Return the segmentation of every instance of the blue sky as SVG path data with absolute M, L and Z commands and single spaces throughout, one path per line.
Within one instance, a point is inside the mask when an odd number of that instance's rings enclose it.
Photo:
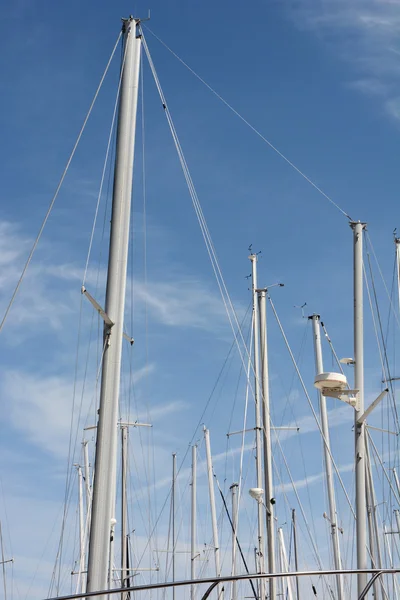
M 254 2 L 250 7 L 236 2 L 101 3 L 72 1 L 67 4 L 17 1 L 2 10 L 0 74 L 1 179 L 0 236 L 0 305 L 3 311 L 49 203 L 119 31 L 121 15 L 152 13 L 148 27 L 263 135 L 355 219 L 365 220 L 389 289 L 393 272 L 393 229 L 398 225 L 398 150 L 400 135 L 400 1 L 313 0 Z M 126 325 L 136 340 L 132 355 L 135 391 L 128 409 L 129 357 L 125 358 L 121 413 L 153 422 L 153 433 L 133 431 L 131 437 L 137 460 L 132 459 L 134 508 L 138 496 L 147 497 L 146 467 L 151 443 L 156 447 L 155 476 L 158 483 L 151 510 L 153 523 L 168 494 L 171 452 L 177 452 L 180 465 L 191 439 L 202 439 L 196 427 L 227 356 L 228 360 L 202 421 L 210 427 L 216 474 L 227 490 L 238 475 L 238 438 L 231 441 L 232 456 L 225 453 L 227 428 L 241 429 L 245 386 L 237 352 L 229 353 L 232 336 L 148 65 L 144 61 L 147 281 L 144 276 L 142 137 L 138 137 L 134 191 L 134 240 Z M 81 298 L 80 289 L 118 78 L 118 63 L 115 59 L 19 296 L 1 333 L 0 435 L 2 495 L 0 505 L 7 554 L 15 556 L 13 598 L 25 598 L 30 585 L 32 598 L 47 595 L 56 548 L 63 494 Z M 239 317 L 244 317 L 250 300 L 248 246 L 261 251 L 258 280 L 262 286 L 283 280 L 285 287 L 272 294 L 315 404 L 311 331 L 297 306 L 307 302 L 306 314 L 320 312 L 340 356 L 352 356 L 352 236 L 346 218 L 228 109 L 147 31 L 146 36 L 210 229 L 224 276 Z M 272 417 L 275 424 L 301 423 L 300 435 L 279 434 L 295 480 L 311 476 L 309 489 L 298 484 L 309 518 L 325 533 L 317 536 L 322 558 L 328 562 L 321 450 L 316 428 L 271 314 L 270 341 Z M 77 445 L 84 425 L 93 424 L 98 325 L 89 304 L 83 305 L 76 397 L 83 402 Z M 351 494 L 352 414 L 345 407 L 332 403 L 332 449 Z M 109 213 L 102 201 L 87 285 L 101 300 L 107 239 L 101 241 L 102 223 Z M 373 399 L 380 390 L 381 371 L 370 317 L 366 316 L 367 399 Z M 188 545 L 188 458 L 182 466 L 182 548 Z M 210 541 L 204 471 L 198 485 L 203 522 L 199 543 Z M 352 536 L 345 500 L 338 494 L 345 542 Z M 388 302 L 375 265 L 377 288 L 386 327 Z M 145 522 L 134 520 L 140 552 L 146 532 Z M 275 447 L 276 469 L 285 485 L 290 481 Z M 248 488 L 253 484 L 251 449 L 245 455 Z M 168 508 L 160 520 L 161 544 L 166 544 Z M 376 419 L 382 426 L 391 422 L 385 406 Z M 255 510 L 243 494 L 244 520 Z M 284 524 L 288 514 L 283 501 L 277 523 Z M 82 392 L 86 355 L 90 356 L 87 383 Z M 251 555 L 252 531 L 242 535 Z M 306 544 L 306 565 L 316 564 Z M 391 354 L 396 342 L 395 332 L 389 337 Z M 65 558 L 64 571 L 70 570 L 72 560 Z M 327 365 L 333 364 L 325 347 Z M 254 412 L 250 401 L 249 424 Z

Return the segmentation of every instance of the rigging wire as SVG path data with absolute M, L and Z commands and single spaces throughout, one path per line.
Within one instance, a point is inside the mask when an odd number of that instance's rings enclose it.
M 229 103 L 213 88 L 202 78 L 182 59 L 147 26 L 143 26 L 185 67 L 206 87 L 232 112 L 259 137 L 281 158 L 318 192 L 327 200 L 348 219 L 353 222 L 353 220 L 343 209 L 308 176 L 299 168 L 273 144 Z
M 71 163 L 84 131 L 96 101 L 120 40 L 123 32 L 120 32 L 107 64 L 93 98 L 86 116 L 65 167 L 49 206 L 24 266 L 13 293 L 5 311 L 4 315 L 0 323 L 0 333 L 3 328 L 9 313 L 14 302 L 23 280 L 34 254 L 58 195 L 68 171 Z
M 79 356 L 78 358 L 78 351 L 80 344 L 82 320 L 82 299 L 81 297 L 77 347 L 77 354 L 76 359 L 73 396 L 70 429 L 68 455 L 67 463 L 68 467 L 67 472 L 65 496 L 65 502 L 66 502 L 69 495 L 69 487 L 71 483 L 71 475 L 69 466 L 75 455 L 79 429 L 79 425 L 82 413 L 85 387 L 88 366 L 89 352 L 89 347 L 87 355 L 85 370 L 80 403 L 77 418 L 77 424 L 74 441 L 72 444 L 73 432 L 73 425 L 75 409 L 76 391 Z M 114 126 L 117 113 L 123 71 L 125 60 L 125 50 L 122 62 L 121 69 L 114 106 L 104 161 L 91 234 L 82 283 L 82 289 L 86 281 L 94 235 L 106 171 L 110 151 L 113 138 Z M 122 33 L 120 32 L 107 66 L 99 85 L 96 94 L 84 123 L 82 130 L 74 148 L 74 152 L 77 146 L 98 94 L 121 37 Z M 67 505 L 65 504 L 64 509 L 64 515 L 61 528 L 59 553 L 59 561 L 57 589 L 59 589 L 61 570 L 64 531 L 66 523 L 67 511 Z M 104 344 L 99 369 L 101 366 L 105 349 Z M 63 179 L 62 179 L 56 192 L 57 194 L 61 186 Z M 67 170 L 72 159 L 72 153 L 70 159 L 67 165 Z M 98 369 L 96 380 L 96 384 L 100 373 Z M 67 174 L 65 170 L 63 177 Z
M 244 348 L 245 354 L 249 354 L 242 331 L 239 325 L 239 321 L 225 282 L 206 220 L 180 143 L 158 76 L 142 30 L 142 43 L 147 56 L 150 67 L 160 98 L 173 139 L 195 211 L 206 248 L 226 312 L 230 326 L 234 335 L 240 357 L 243 365 L 245 366 L 243 353 L 239 341 L 238 337 Z
M 394 399 L 394 394 L 393 385 L 387 350 L 380 311 L 377 296 L 376 290 L 368 248 L 371 244 L 368 244 L 368 238 L 366 237 L 367 254 L 368 264 L 370 272 L 371 282 L 377 316 L 379 325 L 379 329 L 383 351 L 384 362 L 381 356 L 383 372 L 384 378 L 386 375 L 386 382 L 389 386 L 391 391 L 392 405 L 393 414 L 397 427 L 398 432 L 400 428 L 396 403 Z M 366 280 L 365 272 L 364 270 L 364 275 Z M 371 307 L 371 313 L 372 311 L 372 305 Z
M 152 59 L 150 55 L 144 35 L 142 35 L 142 41 L 159 94 L 162 104 L 173 138 L 188 187 L 206 246 L 214 273 L 218 284 L 228 317 L 242 361 L 244 361 L 242 351 L 233 321 L 238 325 L 237 316 L 231 301 L 219 264 L 211 237 L 205 219 L 190 173 L 170 114 L 166 102 Z M 238 333 L 248 355 L 249 353 L 243 337 L 242 331 L 239 326 Z
M 114 126 L 118 111 L 120 92 L 126 56 L 126 50 L 125 52 L 122 61 L 120 74 L 114 106 L 109 134 L 103 166 L 95 211 L 88 249 L 82 284 L 84 288 L 86 280 L 89 264 L 98 214 L 103 188 L 110 150 L 113 140 Z
M 250 572 L 247 565 L 239 540 L 237 536 L 237 528 L 236 531 L 231 517 L 229 511 L 225 498 L 220 486 L 218 479 L 214 472 L 214 475 L 217 485 L 223 504 L 230 525 L 233 533 L 235 537 L 236 545 L 238 549 L 244 566 L 247 574 Z M 257 594 L 252 580 L 250 580 L 250 584 L 252 589 L 255 600 L 257 600 Z

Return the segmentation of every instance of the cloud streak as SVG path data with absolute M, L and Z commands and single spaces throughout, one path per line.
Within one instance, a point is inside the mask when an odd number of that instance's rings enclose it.
M 290 12 L 297 26 L 313 31 L 331 45 L 341 58 L 353 65 L 357 77 L 350 85 L 366 94 L 379 97 L 386 113 L 396 120 L 400 120 L 400 48 L 398 40 L 400 33 L 400 0 L 302 0 L 298 2 L 290 2 Z

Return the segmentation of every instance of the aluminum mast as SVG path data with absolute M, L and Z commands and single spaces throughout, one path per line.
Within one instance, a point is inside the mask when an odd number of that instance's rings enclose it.
M 268 355 L 267 336 L 266 296 L 266 289 L 258 290 L 260 338 L 262 389 L 262 413 L 263 435 L 264 476 L 267 536 L 268 573 L 276 573 L 275 546 L 275 529 L 274 506 L 275 502 L 273 488 L 272 453 L 271 437 L 270 414 L 269 389 Z M 269 581 L 269 600 L 276 600 L 276 579 L 272 577 Z
M 254 367 L 255 383 L 255 407 L 256 461 L 256 473 L 257 489 L 263 489 L 262 464 L 262 441 L 261 412 L 260 408 L 262 396 L 260 385 L 259 366 L 259 316 L 257 296 L 257 254 L 252 254 L 248 257 L 252 264 L 252 284 L 253 304 L 254 350 L 253 363 Z M 264 506 L 261 498 L 257 499 L 258 507 L 258 570 L 261 573 L 265 573 L 264 543 Z M 264 578 L 260 578 L 259 583 L 259 599 L 264 600 L 265 596 L 265 583 Z
M 354 373 L 354 386 L 358 391 L 358 401 L 355 413 L 355 457 L 356 525 L 357 569 L 367 569 L 366 519 L 367 515 L 365 498 L 366 488 L 366 463 L 365 440 L 365 421 L 359 422 L 359 418 L 364 412 L 364 355 L 363 332 L 363 234 L 366 224 L 359 222 L 349 223 L 353 230 L 354 244 L 354 358 L 355 362 Z M 357 576 L 357 588 L 359 597 L 367 583 L 367 575 L 360 572 Z
M 194 580 L 196 576 L 196 567 L 195 560 L 197 557 L 196 550 L 197 542 L 196 538 L 197 528 L 196 522 L 197 510 L 196 502 L 197 504 L 197 444 L 192 447 L 192 478 L 191 501 L 191 579 Z M 191 600 L 195 600 L 196 592 L 196 585 L 191 585 Z
M 97 428 L 96 453 L 93 492 L 93 499 L 88 560 L 87 592 L 107 589 L 110 549 L 110 537 L 115 506 L 116 486 L 118 401 L 119 397 L 125 297 L 133 169 L 134 146 L 140 59 L 140 38 L 136 37 L 136 27 L 139 21 L 131 17 L 123 20 L 123 36 L 124 46 L 117 135 L 108 269 L 105 310 L 109 322 L 104 324 L 104 353 L 102 367 L 99 416 Z
M 318 391 L 319 399 L 321 425 L 323 436 L 323 444 L 327 491 L 329 506 L 329 517 L 335 569 L 339 570 L 342 569 L 339 540 L 339 532 L 337 524 L 337 514 L 332 466 L 330 447 L 330 440 L 326 400 L 321 391 Z M 320 316 L 315 314 L 309 317 L 312 322 L 315 358 L 316 375 L 323 373 L 323 364 L 320 329 Z M 337 599 L 343 600 L 344 596 L 343 583 L 343 579 L 341 575 L 336 575 Z

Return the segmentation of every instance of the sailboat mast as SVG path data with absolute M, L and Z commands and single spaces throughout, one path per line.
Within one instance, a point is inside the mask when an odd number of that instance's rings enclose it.
M 233 483 L 230 487 L 231 492 L 232 506 L 232 563 L 231 574 L 234 575 L 236 574 L 236 556 L 237 534 L 238 507 L 238 498 L 237 500 L 238 487 L 239 487 L 237 483 Z M 237 600 L 237 582 L 233 580 L 232 585 L 232 592 L 231 596 L 232 600 Z
M 364 412 L 364 355 L 363 332 L 363 234 L 366 224 L 359 222 L 351 222 L 351 226 L 353 230 L 354 246 L 354 358 L 355 362 L 354 375 L 355 388 L 358 392 L 358 401 L 355 413 L 355 471 L 356 505 L 356 529 L 357 569 L 367 569 L 366 510 L 365 494 L 366 488 L 366 464 L 365 441 L 365 419 L 360 423 L 359 418 Z M 359 597 L 367 583 L 367 573 L 358 573 L 357 578 L 357 588 Z
M 295 567 L 295 571 L 298 572 L 299 570 L 298 558 L 297 535 L 296 513 L 295 509 L 292 509 L 292 519 L 293 537 L 294 555 Z M 299 578 L 300 577 L 296 576 L 296 600 L 300 600 L 300 593 Z
M 196 541 L 197 526 L 196 522 L 197 512 L 197 505 L 196 507 L 197 499 L 197 444 L 192 447 L 192 478 L 191 501 L 191 579 L 194 580 L 196 576 L 196 563 L 195 565 L 197 540 Z M 191 600 L 195 600 L 196 590 L 196 585 L 191 585 Z
M 112 325 L 104 324 L 104 352 L 102 370 L 99 416 L 97 431 L 91 526 L 88 559 L 87 592 L 106 589 L 108 576 L 111 531 L 115 505 L 116 488 L 118 403 L 119 397 L 127 266 L 135 133 L 140 59 L 140 38 L 136 36 L 136 28 L 138 21 L 131 17 L 123 20 L 123 34 L 124 46 L 117 135 L 108 269 L 105 311 Z
M 175 582 L 175 565 L 176 543 L 175 520 L 175 513 L 176 491 L 176 453 L 172 453 L 172 479 L 171 502 L 171 507 L 172 529 L 172 581 Z M 173 594 L 172 596 L 173 600 L 175 600 L 176 590 L 175 586 L 172 589 Z
M 209 432 L 205 427 L 204 429 L 204 433 L 206 453 L 209 493 L 212 527 L 213 536 L 214 552 L 216 576 L 221 577 L 220 554 L 217 519 L 214 488 L 214 483 L 211 452 Z M 224 593 L 220 586 L 218 586 L 218 599 L 223 600 Z
M 256 474 L 257 488 L 263 489 L 262 464 L 262 441 L 261 412 L 260 407 L 262 395 L 260 387 L 259 360 L 259 316 L 257 296 L 257 254 L 252 254 L 248 257 L 252 264 L 252 286 L 253 300 L 254 352 L 253 360 L 255 379 L 255 408 L 256 412 L 255 416 L 256 458 Z M 258 570 L 261 574 L 265 572 L 264 551 L 264 507 L 261 498 L 257 499 L 258 507 Z M 259 599 L 264 600 L 265 596 L 265 583 L 264 578 L 260 578 L 259 583 Z
M 264 474 L 267 538 L 268 572 L 272 574 L 276 572 L 275 547 L 275 529 L 274 506 L 275 502 L 273 488 L 272 455 L 270 416 L 269 387 L 268 357 L 267 334 L 266 297 L 266 289 L 258 290 L 260 330 L 261 368 L 262 382 L 262 408 L 263 440 Z M 276 579 L 272 577 L 269 581 L 269 600 L 276 600 Z
M 125 426 L 121 426 L 121 460 L 122 464 L 121 483 L 121 587 L 126 587 L 127 583 L 127 548 L 127 457 L 128 427 L 124 425 Z M 126 600 L 127 596 L 127 592 L 121 592 L 121 600 Z
M 86 540 L 84 520 L 83 493 L 83 477 L 81 465 L 77 465 L 78 477 L 78 489 L 79 511 L 79 527 L 80 549 L 79 571 L 78 575 L 78 579 L 76 589 L 76 593 L 79 593 L 80 591 L 84 591 L 84 584 L 85 558 L 85 550 Z
M 330 439 L 326 400 L 320 390 L 319 393 L 319 400 L 321 424 L 322 432 L 324 437 L 323 444 L 327 491 L 329 507 L 329 517 L 335 570 L 342 570 L 339 541 L 339 533 L 337 525 L 337 514 L 331 456 L 330 453 Z M 320 316 L 314 313 L 310 318 L 312 322 L 315 358 L 316 375 L 323 373 L 323 364 L 320 329 Z M 337 600 L 343 600 L 344 596 L 343 581 L 342 575 L 336 575 Z
M 289 573 L 289 566 L 284 538 L 283 529 L 279 527 L 278 532 L 278 536 L 280 548 L 280 555 L 281 569 L 282 573 Z M 293 600 L 292 582 L 290 577 L 282 578 L 283 588 L 283 597 L 289 600 Z

